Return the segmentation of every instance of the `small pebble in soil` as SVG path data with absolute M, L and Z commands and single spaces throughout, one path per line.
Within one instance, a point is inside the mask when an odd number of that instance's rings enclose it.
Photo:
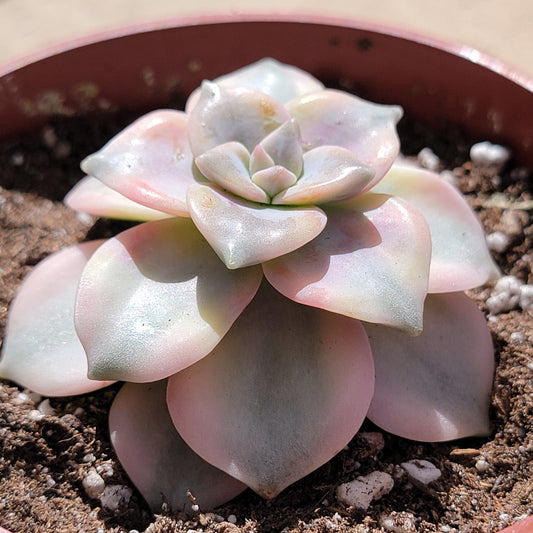
M 441 477 L 441 471 L 435 465 L 428 461 L 415 459 L 413 460 L 401 463 L 401 467 L 406 471 L 411 478 L 425 485 L 437 480 Z
M 527 310 L 533 310 L 533 285 L 522 285 L 520 289 L 520 293 L 519 304 L 522 309 Z
M 491 143 L 487 141 L 484 141 L 473 145 L 470 150 L 470 158 L 475 164 L 486 167 L 491 167 L 502 168 L 511 156 L 509 149 L 500 145 Z
M 17 404 L 18 403 L 24 403 L 28 401 L 32 402 L 37 403 L 41 402 L 43 396 L 39 394 L 29 390 L 30 389 L 24 389 L 24 390 L 18 393 L 16 397 Z
M 96 469 L 96 471 L 101 475 L 105 477 L 111 477 L 114 475 L 114 471 L 112 465 L 109 463 L 105 463 L 101 465 L 99 465 Z
M 478 472 L 485 472 L 489 470 L 490 466 L 488 462 L 484 459 L 482 458 L 478 460 L 477 460 L 475 464 L 475 467 Z
M 416 533 L 417 529 L 416 524 L 417 520 L 413 514 L 406 512 L 392 512 L 391 514 L 383 513 L 379 518 L 379 524 L 385 531 L 395 533 Z
M 350 482 L 342 484 L 337 487 L 336 494 L 338 500 L 348 506 L 352 506 L 365 511 L 367 510 L 373 500 L 377 500 L 391 491 L 394 485 L 394 480 L 387 472 L 375 471 L 365 476 L 361 476 Z
M 440 159 L 430 148 L 426 147 L 419 152 L 417 156 L 417 161 L 422 167 L 431 171 L 436 171 L 440 164 Z
M 367 442 L 373 449 L 376 452 L 383 450 L 385 444 L 383 434 L 379 432 L 358 432 L 358 436 Z
M 524 334 L 520 332 L 512 332 L 510 335 L 510 341 L 513 343 L 519 343 L 524 342 L 525 338 Z
M 16 152 L 11 155 L 10 161 L 12 165 L 18 167 L 23 165 L 25 161 L 25 158 L 23 153 L 19 152 Z
M 43 415 L 47 416 L 51 416 L 55 415 L 55 411 L 50 404 L 50 400 L 49 399 L 45 399 L 39 404 L 38 409 Z
M 55 130 L 50 126 L 45 126 L 41 132 L 41 136 L 43 144 L 48 148 L 53 148 L 56 144 L 58 139 Z
M 227 522 L 234 524 L 236 524 L 237 520 L 236 516 L 234 514 L 230 514 L 227 518 Z
M 37 421 L 42 419 L 45 415 L 41 412 L 38 410 L 31 410 L 28 414 L 27 416 L 30 421 Z
M 121 485 L 110 485 L 105 487 L 100 499 L 100 501 L 103 507 L 110 511 L 118 511 L 120 507 L 129 503 L 132 495 L 132 490 L 128 487 Z

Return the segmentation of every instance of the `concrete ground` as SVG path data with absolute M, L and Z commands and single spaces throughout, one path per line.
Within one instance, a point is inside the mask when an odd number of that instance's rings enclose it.
M 533 0 L 270 0 L 262 2 L 255 0 L 0 0 L 0 65 L 16 62 L 22 57 L 39 53 L 43 46 L 48 47 L 96 32 L 117 29 L 124 25 L 136 24 L 169 18 L 193 17 L 218 14 L 252 15 L 256 13 L 272 15 L 298 14 L 319 15 L 373 23 L 405 29 L 427 36 L 473 47 L 500 60 L 533 78 Z

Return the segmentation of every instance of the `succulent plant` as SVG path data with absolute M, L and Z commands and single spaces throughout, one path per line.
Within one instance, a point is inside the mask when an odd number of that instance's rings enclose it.
M 127 473 L 154 510 L 161 508 L 162 496 L 175 508 L 190 508 L 188 489 L 203 508 L 219 505 L 248 487 L 269 499 L 334 456 L 355 436 L 366 416 L 384 430 L 414 440 L 439 441 L 489 433 L 488 409 L 494 363 L 493 343 L 483 315 L 464 292 L 499 275 L 488 251 L 481 226 L 461 194 L 435 173 L 395 163 L 400 148 L 395 126 L 402 114 L 401 107 L 373 104 L 345 92 L 327 89 L 314 76 L 267 58 L 212 82 L 205 81 L 189 98 L 185 111 L 161 110 L 144 115 L 81 164 L 87 175 L 66 197 L 67 205 L 84 213 L 142 221 L 107 241 L 88 241 L 59 251 L 36 266 L 21 286 L 11 306 L 0 366 L 0 375 L 49 397 L 87 393 L 117 381 L 126 381 L 110 409 L 111 441 Z

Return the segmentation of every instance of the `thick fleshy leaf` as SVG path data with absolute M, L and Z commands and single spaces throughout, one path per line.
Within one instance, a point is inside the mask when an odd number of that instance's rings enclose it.
M 85 159 L 81 166 L 86 173 L 99 179 L 106 185 L 133 201 L 150 208 L 179 216 L 188 216 L 185 197 L 188 186 L 195 182 L 192 169 L 193 161 L 189 146 L 187 131 L 187 116 L 183 112 L 171 110 L 158 110 L 143 116 L 112 139 L 99 151 Z
M 154 512 L 160 512 L 163 502 L 167 503 L 173 511 L 183 510 L 190 513 L 192 503 L 188 496 L 188 491 L 195 497 L 200 508 L 204 511 L 228 501 L 246 489 L 245 485 L 206 462 L 190 449 L 177 432 L 169 415 L 166 403 L 166 380 L 152 383 L 142 384 L 127 383 L 119 392 L 115 398 L 109 413 L 109 424 L 111 441 L 122 466 Z
M 427 295 L 424 317 L 424 329 L 421 335 L 415 338 L 409 337 L 393 329 L 375 325 L 365 325 L 371 343 L 376 369 L 376 390 L 369 412 L 369 419 L 387 431 L 406 438 L 423 441 L 440 441 L 478 435 L 487 435 L 489 431 L 488 413 L 494 366 L 494 354 L 490 333 L 483 315 L 472 301 L 462 293 Z
M 250 159 L 249 166 L 250 174 L 253 174 L 257 172 L 268 168 L 275 165 L 274 161 L 260 144 L 256 146 L 251 154 Z
M 303 158 L 304 164 L 304 170 L 303 174 L 295 185 L 285 190 L 272 199 L 272 203 L 285 205 L 298 204 L 320 204 L 348 199 L 360 193 L 372 179 L 375 171 L 370 167 L 360 162 L 351 151 L 337 146 L 320 146 L 305 153 Z
M 299 178 L 303 168 L 303 153 L 301 137 L 297 123 L 292 119 L 275 130 L 262 140 L 260 145 L 270 156 L 276 165 L 283 166 Z
M 355 199 L 327 209 L 328 223 L 323 232 L 309 244 L 287 255 L 264 264 L 263 269 L 267 278 L 281 293 L 298 302 L 367 321 L 385 324 L 403 329 L 415 335 L 422 329 L 423 302 L 426 294 L 431 248 L 429 231 L 425 221 L 418 211 L 402 200 L 384 195 L 367 194 Z
M 191 149 L 195 157 L 219 145 L 234 141 L 243 144 L 251 153 L 256 145 L 271 132 L 291 118 L 284 106 L 272 98 L 261 92 L 244 88 L 226 90 L 211 82 L 203 82 L 199 101 L 190 114 L 188 128 Z
M 497 277 L 499 272 L 489 252 L 482 226 L 463 196 L 451 185 L 434 173 L 411 167 L 395 165 L 373 191 L 399 196 L 417 208 L 422 213 L 429 225 L 432 241 L 432 255 L 430 273 L 429 292 L 440 293 L 466 290 L 483 284 L 489 280 Z
M 169 379 L 167 397 L 170 414 L 183 439 L 203 458 L 245 483 L 265 498 L 272 498 L 290 484 L 317 468 L 338 453 L 356 433 L 365 417 L 373 391 L 373 363 L 366 336 L 360 322 L 343 316 L 296 304 L 280 295 L 265 283 L 254 300 L 239 318 L 223 340 L 208 357 Z
M 101 217 L 116 218 L 124 220 L 133 220 L 144 221 L 168 218 L 172 215 L 146 207 L 129 199 L 112 189 L 96 178 L 90 176 L 86 176 L 76 184 L 76 185 L 67 195 L 64 200 L 65 204 L 75 211 L 86 213 Z
M 250 155 L 248 151 L 241 143 L 235 142 L 230 142 L 215 147 L 202 154 L 195 159 L 197 167 L 208 180 L 217 184 L 224 189 L 234 194 L 251 201 L 263 203 L 269 203 L 271 198 L 258 186 L 252 182 L 249 169 L 250 159 Z
M 296 67 L 284 64 L 270 58 L 264 58 L 257 62 L 214 80 L 217 84 L 226 89 L 244 87 L 260 91 L 274 98 L 284 104 L 292 99 L 305 94 L 318 91 L 324 88 L 324 85 L 308 73 Z M 187 102 L 186 109 L 189 113 L 198 102 L 200 90 L 195 90 Z
M 263 275 L 258 267 L 230 271 L 226 269 L 190 220 L 173 218 L 166 220 L 150 222 L 134 227 L 109 240 L 93 255 L 82 276 L 77 299 L 76 316 L 76 328 L 88 355 L 90 376 L 94 378 L 146 382 L 158 380 L 177 372 L 208 354 L 219 341 L 255 294 Z
M 326 216 L 322 210 L 316 207 L 292 208 L 257 205 L 222 192 L 211 186 L 199 184 L 190 188 L 188 193 L 189 209 L 194 223 L 229 269 L 236 269 L 260 263 L 290 252 L 302 246 L 317 236 L 326 225 Z
M 273 197 L 282 191 L 294 184 L 297 180 L 296 175 L 286 168 L 278 165 L 273 166 L 257 172 L 252 176 L 252 181 L 260 187 L 267 193 L 269 197 Z
M 366 190 L 379 181 L 391 166 L 399 151 L 399 141 L 395 126 L 403 114 L 399 106 L 388 106 L 371 103 L 341 91 L 331 90 L 324 90 L 319 92 L 298 98 L 287 104 L 289 111 L 299 124 L 304 146 L 310 149 L 323 145 L 335 145 L 351 150 L 360 161 L 374 169 L 375 175 Z
M 80 277 L 88 259 L 103 241 L 93 241 L 66 248 L 50 256 L 35 267 L 21 285 L 10 308 L 0 363 L 0 376 L 16 382 L 23 386 L 46 396 L 66 396 L 85 393 L 107 386 L 112 382 L 95 381 L 87 379 L 87 361 L 85 353 L 74 328 L 74 309 L 76 293 Z

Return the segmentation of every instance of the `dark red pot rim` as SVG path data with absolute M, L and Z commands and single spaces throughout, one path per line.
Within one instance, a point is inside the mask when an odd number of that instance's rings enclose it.
M 479 140 L 490 140 L 510 146 L 520 162 L 533 167 L 533 80 L 501 62 L 466 46 L 456 45 L 387 27 L 324 17 L 292 15 L 277 16 L 239 15 L 172 19 L 133 26 L 83 37 L 67 43 L 49 48 L 0 67 L 0 137 L 10 136 L 42 125 L 52 114 L 76 114 L 90 112 L 104 107 L 153 108 L 163 105 L 177 89 L 185 96 L 205 78 L 212 78 L 266 56 L 301 67 L 327 82 L 344 84 L 361 96 L 378 102 L 401 104 L 408 113 L 438 128 L 454 124 Z

